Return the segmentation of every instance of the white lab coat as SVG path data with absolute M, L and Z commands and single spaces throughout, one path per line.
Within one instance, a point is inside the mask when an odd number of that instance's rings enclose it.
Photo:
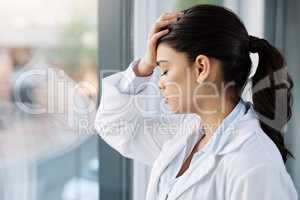
M 236 200 L 297 200 L 297 193 L 290 177 L 286 170 L 280 154 L 275 145 L 261 129 L 253 107 L 249 104 L 250 106 L 246 114 L 234 124 L 234 128 L 224 131 L 236 131 L 229 137 L 225 137 L 215 152 L 204 156 L 202 161 L 190 174 L 185 176 L 184 184 L 169 194 L 168 200 Z M 136 77 L 132 69 L 133 64 L 125 71 L 114 74 L 102 80 L 102 96 L 95 123 L 96 130 L 105 141 L 124 156 L 152 166 L 150 178 L 147 191 L 146 200 L 158 200 L 158 183 L 161 175 L 168 165 L 186 144 L 188 138 L 197 137 L 196 133 L 201 123 L 200 118 L 192 114 L 172 114 L 153 117 L 146 117 L 142 109 L 148 99 L 140 96 L 148 94 L 145 84 L 151 77 Z

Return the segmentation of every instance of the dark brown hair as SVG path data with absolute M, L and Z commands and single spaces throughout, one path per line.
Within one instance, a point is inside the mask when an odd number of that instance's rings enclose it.
M 160 39 L 158 43 L 165 43 L 177 51 L 186 53 L 190 62 L 194 62 L 197 56 L 201 54 L 218 59 L 222 65 L 224 83 L 233 82 L 236 93 L 240 96 L 246 84 L 249 77 L 252 64 L 250 57 L 250 52 L 259 54 L 259 63 L 256 72 L 252 78 L 253 106 L 259 117 L 260 124 L 263 130 L 277 146 L 285 163 L 290 153 L 284 143 L 284 139 L 282 133 L 286 124 L 292 116 L 291 108 L 292 98 L 291 90 L 294 84 L 287 71 L 284 59 L 280 52 L 266 40 L 249 35 L 244 25 L 241 21 L 234 13 L 227 9 L 219 6 L 207 5 L 197 5 L 183 11 L 184 15 L 176 22 L 167 27 L 170 30 L 168 34 Z M 285 91 L 285 93 L 278 93 L 276 90 Z M 282 111 L 287 113 L 277 113 L 277 111 Z

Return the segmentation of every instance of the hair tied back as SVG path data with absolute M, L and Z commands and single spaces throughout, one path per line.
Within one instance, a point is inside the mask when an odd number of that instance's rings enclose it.
M 258 53 L 263 47 L 268 46 L 268 42 L 264 39 L 259 38 L 254 36 L 249 35 L 249 51 L 252 53 Z

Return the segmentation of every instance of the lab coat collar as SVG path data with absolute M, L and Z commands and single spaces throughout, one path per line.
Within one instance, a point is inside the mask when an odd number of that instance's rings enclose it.
M 246 114 L 247 108 L 247 103 L 243 101 L 244 100 L 240 98 L 239 102 L 237 104 L 234 108 L 229 114 L 222 122 L 216 130 L 213 136 L 210 140 L 208 144 L 203 147 L 200 151 L 201 152 L 199 153 L 204 152 L 208 153 L 209 152 L 217 154 L 219 153 L 219 147 L 224 145 L 219 144 L 225 141 L 224 137 L 228 137 L 228 135 L 232 133 L 235 126 L 235 121 L 239 120 L 240 119 Z M 194 146 L 198 140 L 191 144 Z M 200 134 L 204 135 L 202 130 Z
M 238 120 L 233 121 L 230 127 L 226 128 L 224 132 L 220 133 L 219 138 L 212 138 L 211 143 L 206 150 L 201 160 L 200 159 L 196 166 L 187 171 L 187 177 L 188 181 L 181 184 L 179 188 L 174 188 L 174 193 L 171 192 L 170 199 L 175 199 L 181 195 L 185 191 L 198 182 L 206 178 L 217 166 L 218 161 L 221 156 L 237 150 L 239 148 L 256 132 L 252 131 L 259 127 L 259 122 L 256 115 L 254 110 L 250 103 L 245 103 L 246 109 L 246 113 L 244 114 L 239 113 Z
M 205 152 L 204 158 L 206 158 L 204 162 L 199 163 L 196 168 L 188 171 L 188 181 L 186 182 L 179 188 L 174 189 L 172 194 L 171 192 L 170 199 L 175 199 L 181 195 L 185 191 L 198 182 L 210 174 L 211 171 L 216 167 L 217 161 L 219 157 L 228 153 L 236 150 L 250 138 L 255 132 L 250 130 L 258 127 L 259 125 L 256 114 L 251 103 L 247 102 L 241 102 L 246 106 L 245 113 L 239 113 L 238 120 L 236 120 L 231 124 L 230 128 L 225 129 L 225 131 L 219 134 L 221 137 L 218 142 L 217 146 L 210 151 Z M 154 164 L 152 169 L 151 176 L 147 193 L 147 200 L 152 200 L 156 199 L 157 194 L 157 190 L 159 178 L 168 165 L 175 157 L 184 147 L 189 139 L 198 139 L 202 133 L 198 131 L 194 131 L 193 133 L 182 138 L 179 138 L 171 143 L 168 144 L 168 148 L 163 148 L 161 153 L 157 160 Z

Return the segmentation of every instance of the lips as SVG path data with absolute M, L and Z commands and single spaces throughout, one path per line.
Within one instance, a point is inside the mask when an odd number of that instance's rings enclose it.
M 168 97 L 164 94 L 162 94 L 162 97 L 165 102 L 167 102 L 168 101 Z

